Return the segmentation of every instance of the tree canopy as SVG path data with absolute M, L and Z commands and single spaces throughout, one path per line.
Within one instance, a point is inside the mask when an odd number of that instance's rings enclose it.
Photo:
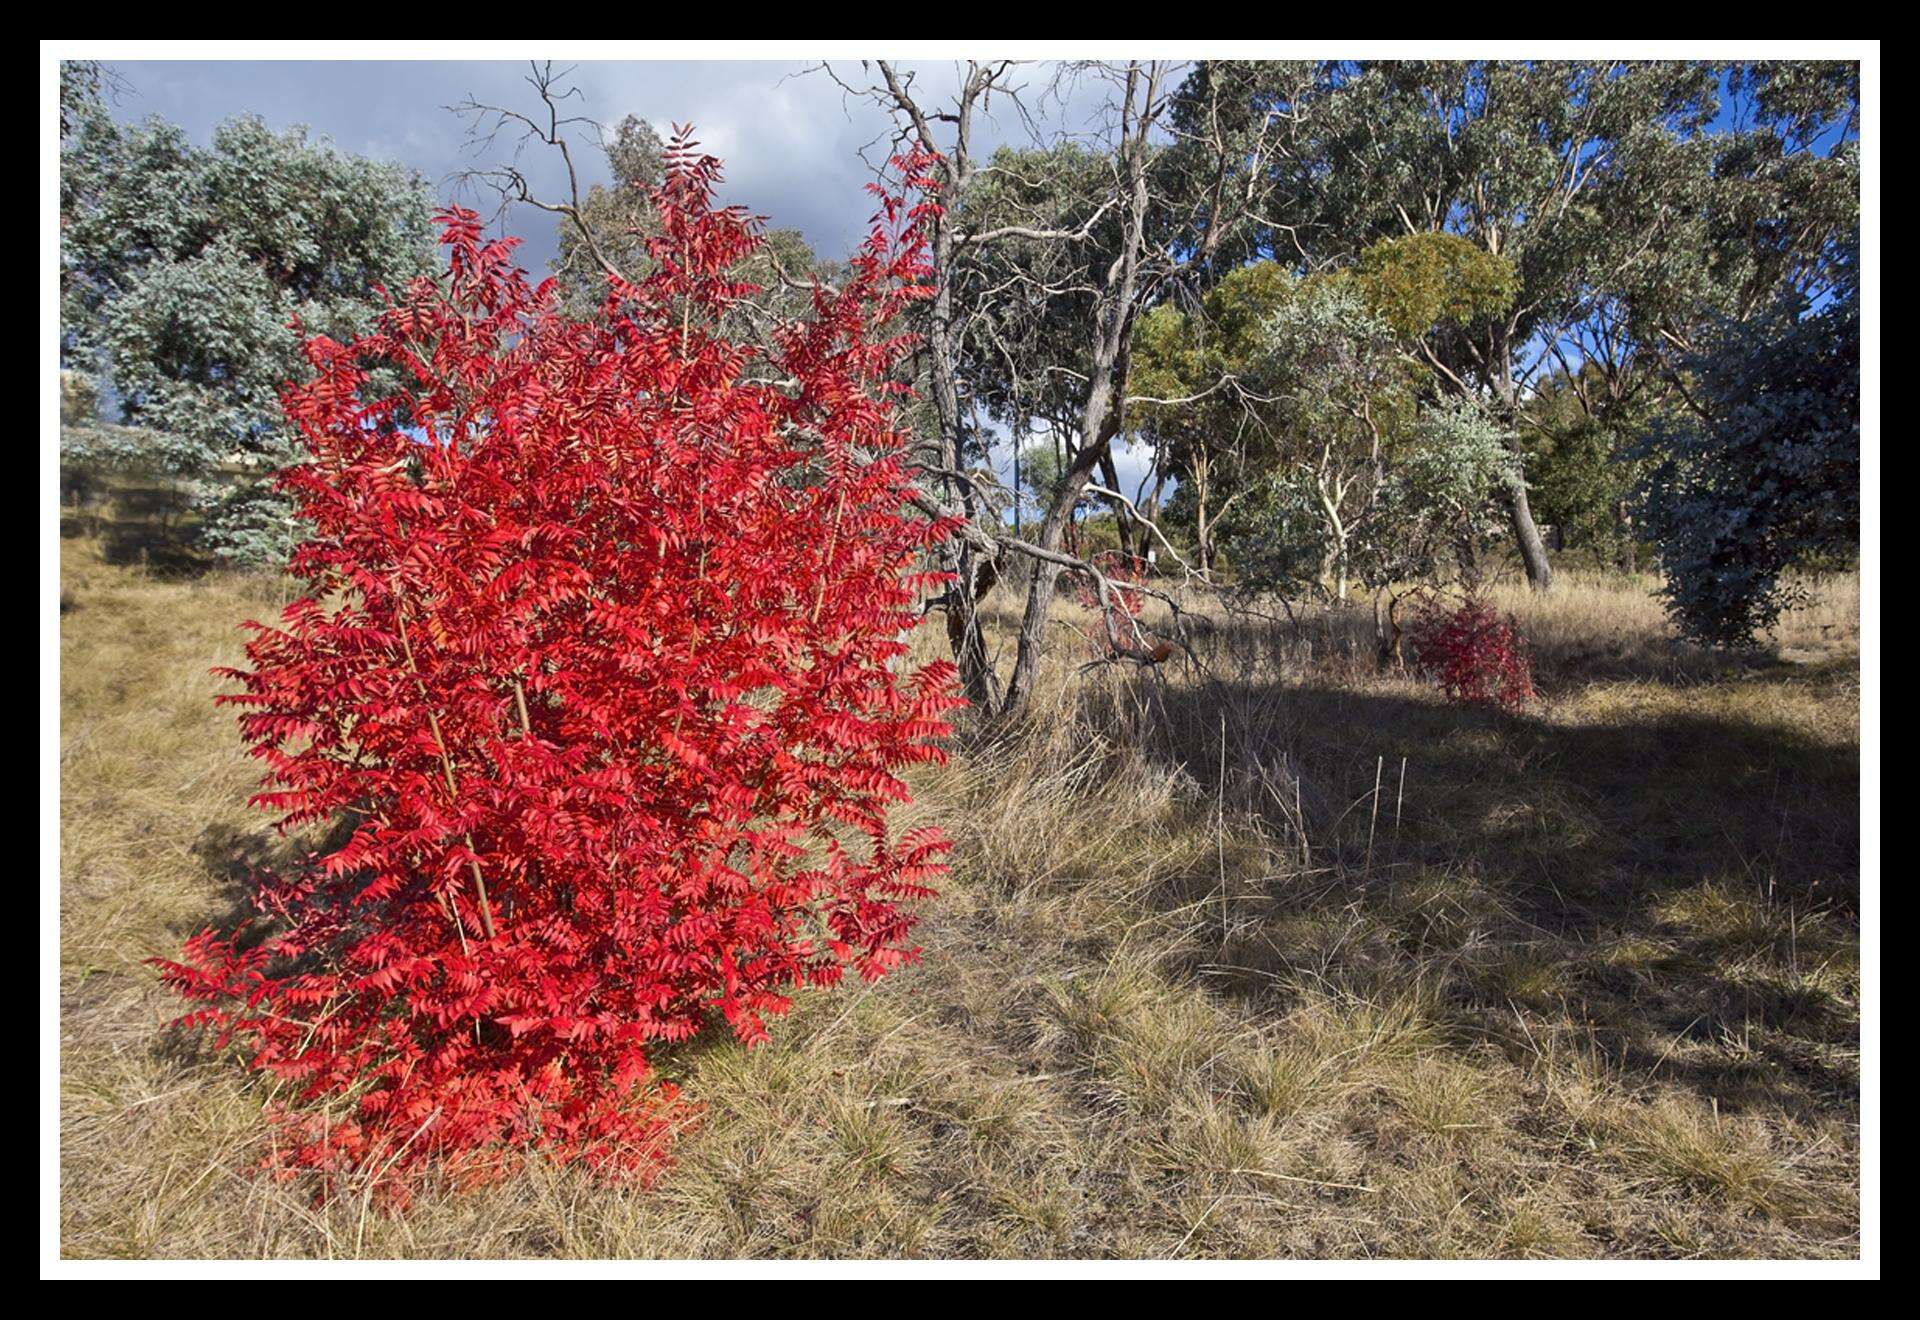
M 257 117 L 241 116 L 220 124 L 205 147 L 192 143 L 181 128 L 156 118 L 124 126 L 106 112 L 98 70 L 68 65 L 62 88 L 62 364 L 104 375 L 122 419 L 152 436 L 151 452 L 125 456 L 197 482 L 211 546 L 242 561 L 267 561 L 285 554 L 286 503 L 257 481 L 226 488 L 207 480 L 223 464 L 265 473 L 293 459 L 292 434 L 280 407 L 281 386 L 301 374 L 299 346 L 307 333 L 349 340 L 365 330 L 383 303 L 379 288 L 398 289 L 430 267 L 429 195 L 423 178 L 399 166 L 347 154 L 297 128 L 275 132 Z

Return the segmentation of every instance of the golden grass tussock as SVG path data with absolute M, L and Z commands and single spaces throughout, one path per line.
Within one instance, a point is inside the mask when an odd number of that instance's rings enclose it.
M 67 1257 L 799 1256 L 1502 1257 L 1850 1256 L 1858 1253 L 1858 579 L 1832 578 L 1755 657 L 1710 656 L 1672 642 L 1649 580 L 1570 576 L 1545 599 L 1499 588 L 1535 650 L 1542 701 L 1514 717 L 1446 707 L 1415 675 L 1376 672 L 1363 610 L 1271 618 L 1204 612 L 1196 647 L 1208 666 L 1086 667 L 1067 604 L 1048 684 L 1024 728 L 964 736 L 952 765 L 918 776 L 914 819 L 942 822 L 957 840 L 955 875 L 925 913 L 922 963 L 877 984 L 804 997 L 761 1049 L 702 1039 L 661 1060 L 704 1112 L 650 1190 L 539 1165 L 476 1192 L 433 1188 L 397 1215 L 349 1185 L 326 1197 L 259 1177 L 266 1089 L 236 1060 L 159 1029 L 175 1010 L 144 961 L 237 909 L 241 876 L 288 848 L 244 802 L 255 781 L 208 670 L 239 655 L 238 621 L 278 608 L 277 581 L 216 572 L 171 577 L 81 535 L 61 545 L 61 1246 Z

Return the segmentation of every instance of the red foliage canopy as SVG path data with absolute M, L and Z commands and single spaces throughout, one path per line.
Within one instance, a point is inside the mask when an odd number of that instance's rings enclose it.
M 916 569 L 922 549 L 949 529 L 903 513 L 910 479 L 890 373 L 907 345 L 885 328 L 924 288 L 923 203 L 889 193 L 842 290 L 816 289 L 811 314 L 756 347 L 725 338 L 722 316 L 754 290 L 731 274 L 758 243 L 756 221 L 712 200 L 720 166 L 681 134 L 673 146 L 647 278 L 613 283 L 601 316 L 572 320 L 510 264 L 513 240 L 487 241 L 471 211 L 443 214 L 448 276 L 416 282 L 365 339 L 307 344 L 315 378 L 284 398 L 312 457 L 281 475 L 310 531 L 291 564 L 308 589 L 275 627 L 256 623 L 231 704 L 268 780 L 256 800 L 290 828 L 333 821 L 352 834 L 293 875 L 257 878 L 269 938 L 205 931 L 163 975 L 201 1008 L 184 1019 L 250 1045 L 254 1065 L 292 1084 L 286 1168 L 405 1170 L 436 1156 L 466 1176 L 492 1172 L 529 1146 L 612 1170 L 651 1170 L 685 1107 L 649 1077 L 648 1046 L 689 1037 L 716 1013 L 746 1042 L 763 1039 L 792 987 L 879 976 L 914 956 L 902 901 L 929 896 L 948 844 L 936 829 L 890 832 L 888 809 L 909 799 L 902 768 L 942 758 L 952 666 L 904 667 L 915 600 L 938 580 Z M 403 386 L 382 393 L 375 368 L 397 369 Z
M 1449 701 L 1518 710 L 1536 698 L 1531 661 L 1525 641 L 1510 617 L 1501 615 L 1486 601 L 1471 597 L 1451 611 L 1437 605 L 1416 619 L 1410 631 L 1418 667 L 1436 680 Z

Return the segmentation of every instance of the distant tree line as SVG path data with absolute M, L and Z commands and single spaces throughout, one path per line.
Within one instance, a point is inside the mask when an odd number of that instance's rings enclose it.
M 939 552 L 958 584 L 938 602 L 970 698 L 1008 716 L 1029 700 L 1058 577 L 1092 572 L 1079 538 L 1093 516 L 1121 550 L 1218 586 L 1371 603 L 1384 631 L 1405 592 L 1478 583 L 1509 553 L 1538 590 L 1552 586 L 1553 540 L 1629 569 L 1650 549 L 1679 627 L 1703 642 L 1746 644 L 1790 602 L 1797 568 L 1852 555 L 1858 536 L 1859 68 L 1842 62 L 1508 61 L 1087 63 L 1036 78 L 1012 62 L 966 64 L 952 93 L 924 95 L 909 70 L 882 61 L 820 70 L 896 125 L 886 156 L 913 151 L 941 208 L 928 219 L 934 274 L 910 324 L 926 508 L 964 526 Z M 302 370 L 291 322 L 344 339 L 366 324 L 379 295 L 430 270 L 427 187 L 416 175 L 238 117 L 200 148 L 161 120 L 127 126 L 110 116 L 111 73 L 69 64 L 62 81 L 62 363 L 100 377 L 121 418 L 153 436 L 141 458 L 191 480 L 234 460 L 271 468 L 293 457 L 276 393 Z M 652 126 L 628 116 L 576 158 L 551 74 L 536 68 L 528 106 L 466 105 L 482 157 L 469 179 L 555 215 L 562 240 L 554 271 L 575 310 L 591 315 L 612 280 L 645 275 L 662 147 Z M 772 327 L 839 273 L 794 231 L 776 231 L 740 278 L 761 288 L 736 314 Z M 284 504 L 257 482 L 206 495 L 208 541 L 241 560 L 270 559 L 284 541 Z M 1025 598 L 1013 669 L 1004 680 L 987 656 L 978 606 L 996 588 Z M 538 195 L 503 146 L 528 140 L 567 153 L 568 193 Z M 1049 123 L 1050 97 L 1088 126 L 982 152 L 983 121 Z M 1115 445 L 1128 440 L 1151 456 L 1145 478 L 1122 490 Z

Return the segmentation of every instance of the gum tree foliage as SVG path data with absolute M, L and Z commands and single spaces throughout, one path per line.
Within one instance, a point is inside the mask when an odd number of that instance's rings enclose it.
M 1450 397 L 1424 409 L 1415 423 L 1403 459 L 1382 484 L 1371 533 L 1353 557 L 1356 576 L 1371 592 L 1380 662 L 1398 664 L 1402 659 L 1402 603 L 1409 597 L 1435 608 L 1448 585 L 1465 588 L 1471 608 L 1481 582 L 1478 546 L 1500 526 L 1502 497 L 1520 479 L 1512 436 L 1476 401 Z
M 1640 392 L 1631 400 L 1596 410 L 1585 405 L 1582 396 L 1605 388 L 1592 364 L 1583 364 L 1572 377 L 1557 371 L 1538 386 L 1518 422 L 1533 505 L 1542 521 L 1558 530 L 1561 549 L 1585 549 L 1601 560 L 1628 571 L 1637 570 L 1639 545 L 1644 536 L 1633 515 L 1634 491 L 1646 474 L 1647 462 L 1635 456 L 1647 436 L 1670 421 L 1679 403 L 1670 393 Z
M 1276 455 L 1281 426 L 1278 397 L 1273 396 L 1267 322 L 1285 301 L 1297 296 L 1299 281 L 1277 262 L 1257 261 L 1231 270 L 1203 294 L 1196 308 L 1165 302 L 1143 317 L 1134 335 L 1134 384 L 1127 417 L 1128 431 L 1154 448 L 1156 468 L 1179 478 L 1168 515 L 1192 537 L 1198 566 L 1209 573 L 1214 568 L 1220 524 L 1259 486 Z M 1237 386 L 1194 399 L 1214 382 L 1229 379 Z M 1190 402 L 1168 405 L 1157 400 L 1182 398 Z
M 603 300 L 607 277 L 600 260 L 605 258 L 634 280 L 644 278 L 651 264 L 647 243 L 659 230 L 659 215 L 652 199 L 664 176 L 663 143 L 651 123 L 629 114 L 602 136 L 601 145 L 610 182 L 591 184 L 579 202 L 587 229 L 562 220 L 558 227 L 559 251 L 552 268 L 570 304 L 590 312 Z M 590 229 L 602 253 L 598 258 L 583 236 Z
M 301 372 L 302 332 L 350 340 L 365 330 L 383 304 L 375 286 L 400 287 L 430 263 L 429 199 L 424 180 L 401 167 L 344 153 L 296 128 L 277 133 L 248 115 L 220 124 L 207 147 L 195 146 L 181 128 L 154 117 L 132 125 L 116 123 L 102 103 L 98 70 L 63 68 L 61 216 L 62 362 L 107 377 L 123 421 L 140 428 L 138 452 L 69 456 L 131 462 L 193 483 L 208 543 L 221 554 L 243 562 L 276 562 L 286 555 L 291 528 L 288 501 L 261 481 L 217 482 L 222 466 L 264 473 L 295 459 L 292 431 L 280 412 L 280 390 Z
M 1416 409 L 1435 398 L 1436 366 L 1453 338 L 1511 301 L 1515 281 L 1508 263 L 1452 235 L 1428 233 L 1381 241 L 1365 251 L 1353 267 L 1299 278 L 1278 262 L 1258 261 L 1226 273 L 1191 312 L 1165 303 L 1144 319 L 1134 341 L 1141 392 L 1177 396 L 1206 390 L 1209 380 L 1233 385 L 1176 407 L 1142 400 L 1133 407 L 1140 432 L 1162 449 L 1183 480 L 1173 506 L 1191 524 L 1202 563 L 1210 563 L 1221 530 L 1241 548 L 1234 561 L 1252 585 L 1291 592 L 1326 588 L 1343 599 L 1351 576 L 1350 545 L 1376 515 L 1376 503 L 1401 452 L 1413 443 Z
M 1347 522 L 1338 526 L 1326 510 L 1320 474 L 1312 469 L 1276 468 L 1253 488 L 1226 528 L 1225 542 L 1243 590 L 1279 592 L 1283 597 L 1324 590 L 1344 577 L 1372 595 L 1382 652 L 1396 645 L 1399 600 L 1410 592 L 1425 594 L 1460 577 L 1474 583 L 1477 543 L 1499 528 L 1501 494 L 1511 482 L 1516 463 L 1508 433 L 1475 402 L 1455 398 L 1428 405 L 1395 428 L 1379 466 L 1370 470 L 1364 505 L 1356 503 Z
M 1383 237 L 1446 233 L 1511 263 L 1516 293 L 1505 308 L 1432 345 L 1437 380 L 1453 393 L 1481 399 L 1514 430 L 1533 388 L 1552 372 L 1580 380 L 1591 365 L 1596 385 L 1577 396 L 1592 413 L 1632 411 L 1640 394 L 1670 390 L 1675 364 L 1714 317 L 1752 315 L 1784 288 L 1830 279 L 1834 246 L 1857 226 L 1856 66 L 1782 61 L 1721 67 L 1676 62 L 1406 61 L 1402 62 L 1209 66 L 1209 76 L 1236 91 L 1219 103 L 1227 133 L 1248 137 L 1275 120 L 1285 125 L 1286 150 L 1246 154 L 1234 175 L 1265 173 L 1272 185 L 1259 232 L 1245 238 L 1256 253 L 1310 267 L 1347 265 Z M 1512 522 L 1531 579 L 1543 587 L 1551 577 L 1522 477 L 1509 493 Z M 1708 131 L 1725 106 L 1732 122 Z
M 1652 138 L 1644 186 L 1610 193 L 1605 226 L 1632 234 L 1651 209 L 1662 217 L 1657 238 L 1638 244 L 1588 296 L 1584 317 L 1554 328 L 1545 369 L 1519 426 L 1544 518 L 1559 525 L 1569 538 L 1632 568 L 1640 534 L 1633 525 L 1632 490 L 1649 475 L 1649 440 L 1671 431 L 1685 404 L 1677 385 L 1705 342 L 1725 324 L 1763 315 L 1782 299 L 1816 302 L 1831 296 L 1848 263 L 1847 250 L 1858 228 L 1858 67 L 1840 62 L 1777 61 L 1719 69 L 1721 129 L 1689 139 Z
M 1650 168 L 1666 135 L 1646 129 L 1670 120 L 1690 128 L 1705 122 L 1713 82 L 1703 70 L 1663 63 L 1608 67 L 1584 63 L 1416 62 L 1372 65 L 1335 79 L 1323 103 L 1312 148 L 1338 176 L 1319 188 L 1307 220 L 1319 243 L 1358 250 L 1394 234 L 1449 233 L 1507 261 L 1516 275 L 1516 294 L 1504 312 L 1484 318 L 1433 350 L 1438 377 L 1461 395 L 1482 397 L 1511 419 L 1529 382 L 1533 340 L 1579 318 L 1591 287 L 1649 236 L 1646 223 L 1623 228 L 1609 212 L 1631 213 L 1617 195 L 1638 194 L 1658 177 Z M 1514 533 L 1530 578 L 1540 588 L 1550 584 L 1551 572 L 1522 479 L 1508 493 Z
M 1290 439 L 1269 480 L 1293 492 L 1289 504 L 1308 515 L 1312 529 L 1307 538 L 1321 550 L 1317 577 L 1340 601 L 1346 599 L 1358 546 L 1379 534 L 1369 525 L 1411 402 L 1407 365 L 1400 355 L 1392 326 L 1371 310 L 1359 291 L 1346 281 L 1320 281 L 1280 304 L 1266 325 L 1271 381 L 1280 398 L 1280 419 Z
M 1478 578 L 1478 544 L 1494 531 L 1499 495 L 1521 480 L 1510 432 L 1479 399 L 1435 387 L 1449 340 L 1511 300 L 1515 281 L 1505 261 L 1445 234 L 1416 234 L 1375 244 L 1351 268 L 1297 278 L 1270 261 L 1243 267 L 1222 279 L 1197 316 L 1159 308 L 1136 337 L 1143 379 L 1176 390 L 1209 375 L 1234 379 L 1236 396 L 1177 409 L 1146 408 L 1147 424 L 1167 443 L 1191 453 L 1221 446 L 1220 431 L 1236 422 L 1259 442 L 1234 441 L 1232 478 L 1217 531 L 1243 590 L 1292 596 L 1323 592 L 1344 601 L 1355 584 L 1371 595 L 1383 658 L 1399 656 L 1398 603 L 1409 591 L 1426 595 L 1448 582 Z M 1175 503 L 1195 499 L 1184 486 Z
M 1483 408 L 1470 400 L 1451 398 L 1423 409 L 1412 429 L 1411 439 L 1382 490 L 1381 533 L 1371 538 L 1358 565 L 1362 580 L 1372 585 L 1432 580 L 1445 572 L 1445 560 L 1452 555 L 1471 563 L 1473 543 L 1497 530 L 1500 516 L 1498 498 L 1511 484 L 1517 464 L 1510 434 Z
M 1667 582 L 1663 591 L 1678 627 L 1695 640 L 1725 646 L 1749 646 L 1804 590 L 1784 575 L 1812 560 L 1856 554 L 1859 534 L 1859 304 L 1857 283 L 1850 283 L 1822 307 L 1810 310 L 1799 297 L 1785 296 L 1765 314 L 1743 321 L 1725 319 L 1688 361 L 1690 413 L 1648 444 L 1654 465 L 1643 487 L 1643 513 Z

